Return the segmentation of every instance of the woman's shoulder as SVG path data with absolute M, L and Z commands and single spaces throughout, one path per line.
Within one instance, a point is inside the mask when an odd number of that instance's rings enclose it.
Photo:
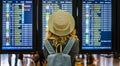
M 79 43 L 79 39 L 75 38 L 71 38 L 75 40 L 74 44 L 75 43 L 78 44 Z

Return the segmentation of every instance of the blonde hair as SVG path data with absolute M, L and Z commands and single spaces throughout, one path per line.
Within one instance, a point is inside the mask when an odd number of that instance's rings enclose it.
M 74 39 L 78 40 L 78 38 L 76 34 L 76 30 L 74 29 L 71 33 L 65 36 L 58 36 L 54 34 L 49 30 L 45 30 L 47 31 L 47 33 L 46 39 L 50 40 L 49 39 L 53 40 L 53 44 L 51 44 L 57 48 L 58 44 L 63 44 L 61 45 L 66 44 L 66 41 L 71 38 L 76 38 Z

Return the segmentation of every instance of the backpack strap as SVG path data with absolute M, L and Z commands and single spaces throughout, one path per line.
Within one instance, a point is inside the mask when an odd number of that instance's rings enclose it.
M 67 44 L 62 53 L 67 54 L 69 53 L 75 41 L 75 40 L 76 39 L 73 38 L 69 39 L 69 40 Z
M 44 44 L 49 54 L 55 54 L 56 53 L 48 40 L 47 41 L 46 39 Z

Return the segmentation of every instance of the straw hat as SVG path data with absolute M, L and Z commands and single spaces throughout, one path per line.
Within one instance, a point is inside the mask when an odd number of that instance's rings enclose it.
M 48 29 L 54 34 L 60 36 L 64 36 L 70 34 L 73 30 L 75 26 L 75 22 L 73 16 L 67 12 L 65 12 L 60 10 L 56 12 L 51 15 L 48 22 Z

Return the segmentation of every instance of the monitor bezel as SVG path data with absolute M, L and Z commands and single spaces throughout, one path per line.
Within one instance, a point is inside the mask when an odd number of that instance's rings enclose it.
M 42 41 L 42 0 L 39 0 L 38 3 L 38 16 L 39 14 L 38 19 L 38 34 L 37 32 L 38 36 L 38 46 L 37 44 L 38 48 L 37 47 L 38 50 L 39 51 L 43 51 L 45 49 L 42 49 L 42 44 L 43 46 Z M 76 10 L 77 12 L 77 0 L 72 0 L 72 14 L 75 20 L 75 22 L 77 21 Z M 76 23 L 74 23 L 76 24 L 78 23 Z M 76 27 L 75 26 L 75 28 L 76 28 Z
M 37 3 L 36 5 L 37 1 L 35 0 L 31 0 L 33 1 L 32 6 L 33 4 L 32 8 L 33 7 L 32 11 L 33 9 L 32 17 L 33 21 L 32 19 L 32 25 L 33 23 L 32 28 L 33 32 L 32 30 L 32 37 L 33 35 L 32 40 L 32 49 L 26 49 L 28 50 L 24 49 L 21 49 L 17 50 L 19 49 L 15 50 L 3 50 L 2 47 L 2 10 L 3 6 L 2 8 L 3 2 L 2 4 L 3 0 L 0 1 L 1 5 L 0 10 L 1 8 L 0 12 L 1 10 L 0 14 L 1 12 L 0 16 L 1 14 L 0 19 L 1 17 L 0 21 L 1 20 L 0 24 L 1 28 L 0 26 L 0 34 L 1 32 L 0 37 L 1 38 L 0 41 L 1 45 L 0 43 L 0 48 L 1 52 L 0 53 L 6 54 L 5 53 L 10 54 L 14 54 L 21 53 L 26 54 L 30 53 L 28 54 L 35 53 L 36 49 L 36 41 L 37 43 L 36 39 L 37 25 L 37 19 L 36 21 L 37 15 L 36 17 L 37 13 L 36 10 L 37 12 L 36 6 L 37 8 Z M 18 1 L 19 1 L 20 0 L 18 0 Z
M 116 2 L 117 6 L 116 9 L 117 7 L 117 36 L 118 34 L 117 39 L 117 44 L 116 42 L 117 46 L 116 44 L 116 49 L 115 49 L 118 54 L 120 53 L 120 6 L 119 8 L 120 4 L 120 0 L 117 0 L 117 4 Z
M 81 54 L 86 53 L 84 54 L 89 53 L 97 54 L 104 53 L 102 54 L 110 53 L 114 53 L 115 46 L 116 44 L 116 1 L 114 0 L 112 0 L 112 45 L 110 50 L 88 50 L 90 49 L 86 50 L 82 50 L 82 0 L 78 0 L 78 13 L 77 24 L 80 26 L 76 29 L 78 29 L 79 35 L 78 35 L 80 40 L 79 44 L 80 42 L 80 52 Z

